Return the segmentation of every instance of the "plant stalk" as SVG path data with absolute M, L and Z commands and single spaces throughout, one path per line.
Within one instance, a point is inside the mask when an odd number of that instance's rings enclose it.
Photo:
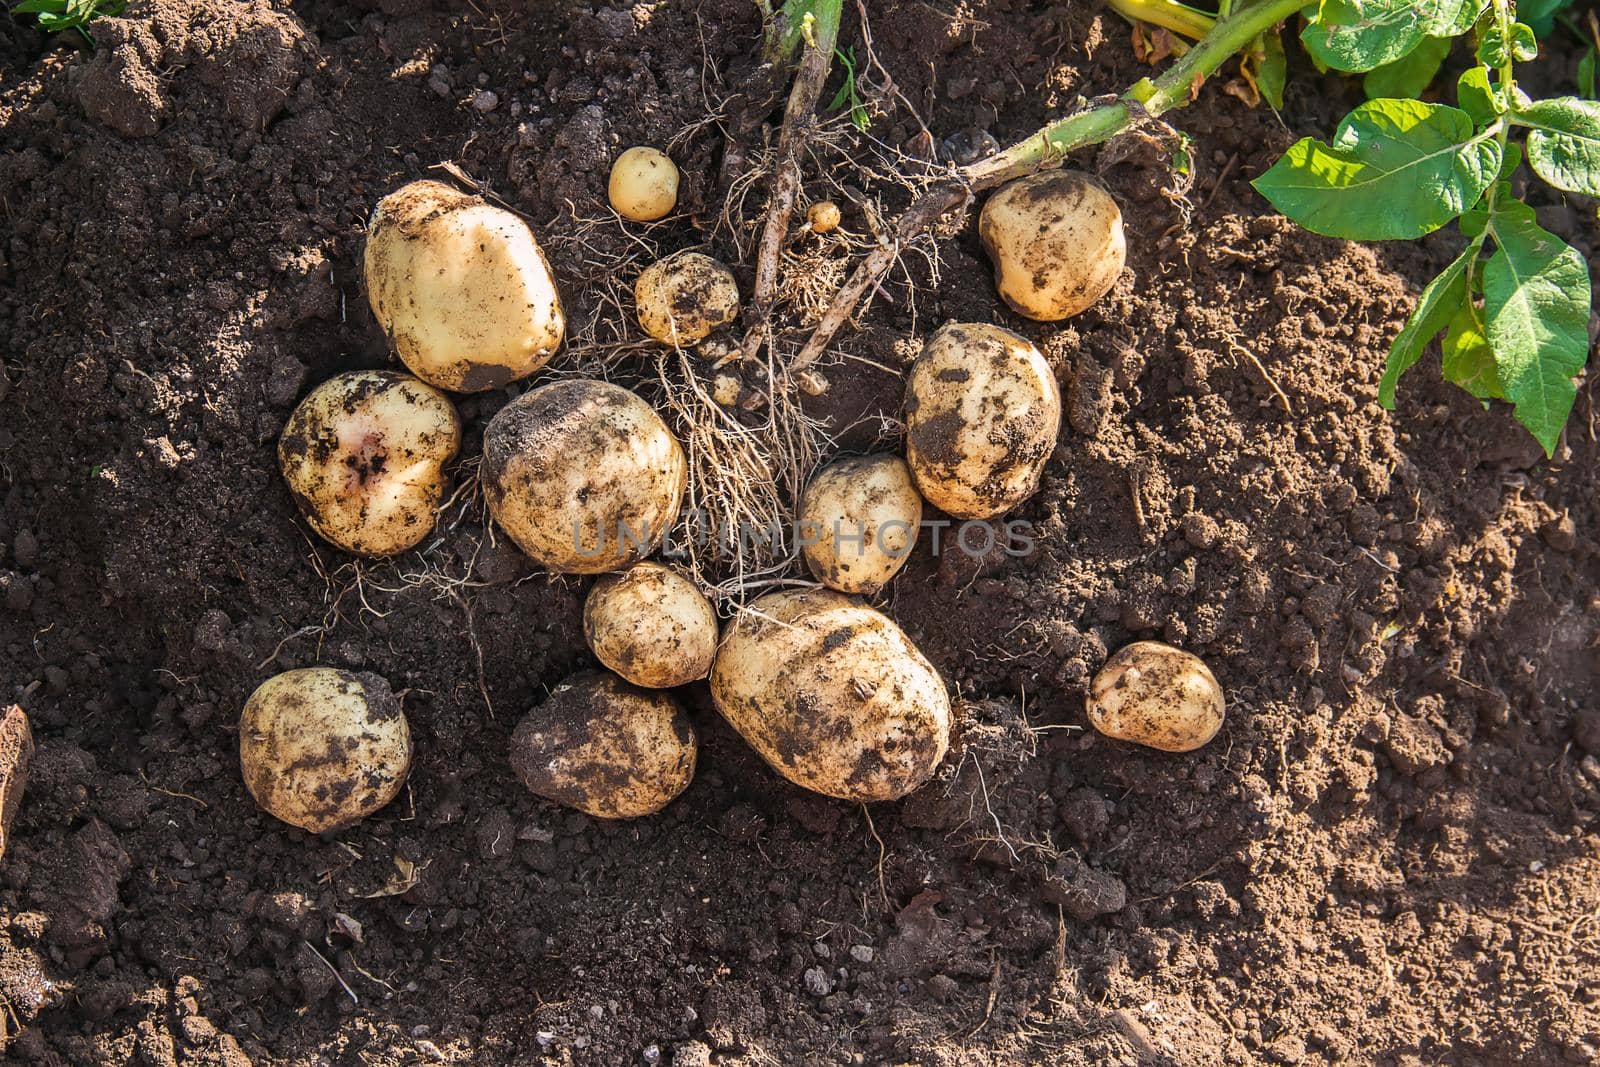
M 956 177 L 927 190 L 897 221 L 892 240 L 879 243 L 855 269 L 789 367 L 791 374 L 816 362 L 867 293 L 876 288 L 898 257 L 902 245 L 929 229 L 944 213 L 966 203 L 972 195 L 1050 166 L 1075 149 L 1109 140 L 1147 117 L 1156 117 L 1191 103 L 1206 79 L 1254 39 L 1300 11 L 1306 0 L 1262 0 L 1233 9 L 1181 58 L 1156 79 L 1142 79 L 1117 99 L 1067 116 L 1001 152 L 957 171 Z

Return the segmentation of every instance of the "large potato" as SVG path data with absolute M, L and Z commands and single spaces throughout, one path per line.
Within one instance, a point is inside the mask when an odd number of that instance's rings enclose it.
M 972 520 L 992 518 L 1016 506 L 1035 492 L 1045 463 L 1055 446 L 1061 415 L 1060 391 L 1049 365 L 1031 343 L 1015 333 L 992 325 L 954 323 L 937 330 L 913 365 L 908 379 L 905 403 L 907 458 L 917 488 L 928 502 L 955 517 Z
M 908 464 L 896 455 L 873 455 L 842 459 L 820 470 L 803 491 L 798 523 L 804 557 L 813 575 L 823 584 L 846 593 L 875 594 L 903 567 L 915 544 L 921 523 L 922 499 L 913 484 Z
M 1088 719 L 1097 730 L 1112 737 L 1171 752 L 1187 752 L 1206 744 L 1221 730 L 1226 705 L 1221 688 L 1208 666 L 1196 656 L 1163 643 L 1142 640 L 1126 646 L 1114 654 L 1092 681 L 1087 707 Z
M 382 199 L 370 219 L 365 250 L 365 279 L 372 310 L 402 360 L 415 375 L 440 388 L 463 393 L 500 388 L 543 368 L 562 342 L 566 322 L 549 264 L 528 226 L 517 216 L 435 181 L 416 181 Z
M 632 818 L 656 813 L 685 790 L 694 776 L 698 743 L 687 715 L 668 694 L 636 688 L 605 672 L 585 672 L 567 679 L 517 726 L 511 740 L 511 764 L 520 781 L 534 794 L 600 818 Z
M 1111 289 L 1124 267 L 1126 250 L 1120 209 L 1107 191 L 1096 180 L 1075 171 L 1055 170 L 1035 174 L 1011 182 L 990 197 L 979 217 L 979 236 L 994 265 L 996 285 L 1003 299 L 1020 314 L 1039 321 L 1056 321 L 1081 313 Z
M 607 382 L 573 379 L 536 388 L 501 409 L 491 420 L 484 433 L 482 476 L 489 509 L 497 522 L 530 557 L 553 572 L 600 573 L 624 569 L 647 556 L 659 544 L 678 515 L 687 479 L 687 459 L 677 439 L 656 412 L 636 394 Z
M 772 593 L 756 599 L 732 622 L 711 672 L 711 692 L 718 711 L 777 772 L 798 785 L 829 796 L 856 801 L 889 800 L 907 794 L 928 780 L 947 751 L 951 721 L 949 698 L 939 675 L 892 620 L 831 590 L 807 589 Z
M 664 344 L 690 347 L 698 344 L 718 328 L 734 320 L 739 310 L 739 295 L 736 282 L 729 269 L 713 258 L 694 252 L 679 252 L 647 267 L 635 282 L 635 303 L 640 324 L 651 337 Z
M 400 703 L 385 680 L 373 674 L 319 667 L 287 671 L 263 682 L 247 700 L 239 724 L 241 767 L 247 789 L 263 809 L 283 821 L 315 833 L 345 828 L 388 804 L 400 791 L 412 762 L 412 741 Z
M 676 205 L 680 180 L 678 168 L 666 154 L 652 147 L 636 146 L 625 150 L 614 162 L 608 181 L 608 200 L 617 213 L 628 220 L 645 222 L 658 220 L 669 214 Z
M 308 523 L 320 536 L 348 552 L 376 556 L 392 555 L 413 547 L 433 530 L 445 485 L 443 467 L 458 451 L 462 428 L 454 407 L 443 393 L 409 376 L 389 371 L 360 371 L 338 375 L 311 391 L 293 412 L 278 442 L 278 460 L 291 494 Z
M 592 588 L 584 605 L 583 622 L 585 638 L 599 660 L 629 682 L 648 688 L 672 688 L 705 677 L 715 656 L 718 632 L 716 614 L 707 598 L 686 578 L 666 566 L 646 560 L 619 574 L 602 576 Z

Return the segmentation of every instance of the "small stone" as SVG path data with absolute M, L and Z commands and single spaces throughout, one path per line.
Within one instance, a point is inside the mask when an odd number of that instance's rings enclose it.
M 642 1057 L 645 1063 L 653 1066 L 661 1062 L 661 1051 L 658 1045 L 654 1044 L 650 1044 L 643 1049 Z
M 488 113 L 494 111 L 499 105 L 499 96 L 491 90 L 480 90 L 473 96 L 472 107 L 480 113 Z
M 943 974 L 936 974 L 928 980 L 927 987 L 935 998 L 941 1001 L 947 1001 L 959 990 L 959 984 L 952 978 Z
M 851 958 L 859 963 L 868 964 L 872 963 L 875 958 L 875 950 L 871 945 L 853 945 L 849 951 Z
M 1395 717 L 1388 736 L 1383 743 L 1383 750 L 1397 771 L 1406 776 L 1411 777 L 1450 761 L 1451 756 L 1436 730 L 1423 720 L 1404 714 Z
M 825 969 L 821 967 L 810 967 L 804 973 L 803 980 L 806 991 L 814 997 L 824 997 L 832 993 L 832 983 Z
M 1072 916 L 1081 921 L 1089 921 L 1099 916 L 1121 911 L 1127 903 L 1127 892 L 1124 883 L 1113 875 L 1093 868 L 1071 857 L 1063 857 L 1044 879 L 1041 895 L 1046 902 L 1060 905 Z
M 1546 543 L 1554 550 L 1564 553 L 1571 552 L 1576 544 L 1577 536 L 1576 525 L 1570 515 L 1563 515 L 1547 521 L 1541 528 L 1541 534 Z
M 4 856 L 8 842 L 11 825 L 22 801 L 34 748 L 30 724 L 26 715 L 19 706 L 12 705 L 0 715 L 0 859 Z
M 814 953 L 818 958 L 825 959 L 832 959 L 832 950 L 830 946 L 822 942 L 816 942 L 813 946 Z
M 40 545 L 35 535 L 29 529 L 22 529 L 15 535 L 12 552 L 13 558 L 18 565 L 24 568 L 32 569 L 37 561 Z
M 232 625 L 232 621 L 226 613 L 218 609 L 211 609 L 202 614 L 196 625 L 193 638 L 196 648 L 208 652 L 217 652 L 223 648 Z

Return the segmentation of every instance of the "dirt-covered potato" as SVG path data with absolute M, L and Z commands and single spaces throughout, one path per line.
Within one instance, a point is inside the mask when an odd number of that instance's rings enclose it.
M 366 287 L 373 312 L 404 364 L 422 380 L 446 390 L 472 393 L 501 387 L 543 368 L 562 342 L 566 322 L 549 264 L 528 226 L 517 216 L 437 181 L 416 181 L 381 199 L 369 222 L 364 261 Z
M 433 529 L 445 485 L 443 466 L 456 455 L 461 439 L 461 421 L 446 395 L 411 376 L 389 371 L 358 371 L 335 376 L 308 394 L 291 415 L 278 441 L 278 460 L 290 492 L 309 525 L 326 540 L 349 552 L 374 556 L 393 555 L 415 546 Z
M 1056 321 L 1081 313 L 1111 289 L 1123 269 L 1126 253 L 1123 223 L 1117 203 L 1100 183 L 1078 171 L 1055 170 L 1034 174 L 1009 183 L 989 198 L 979 217 L 979 237 L 992 261 L 999 295 L 1018 313 L 1038 321 Z
M 523 551 L 547 569 L 559 572 L 593 574 L 625 569 L 649 555 L 659 544 L 678 515 L 686 483 L 687 467 L 684 450 L 660 416 L 640 397 L 621 387 L 593 380 L 568 380 L 533 389 L 498 411 L 484 431 L 482 478 L 490 513 Z
M 715 654 L 718 634 L 716 614 L 709 600 L 686 578 L 662 564 L 646 561 L 618 574 L 600 577 L 586 599 L 583 616 L 584 635 L 598 660 L 632 684 L 652 688 L 673 688 L 707 676 Z
M 904 796 L 928 780 L 947 750 L 952 719 L 948 695 L 937 672 L 892 620 L 829 589 L 802 589 L 767 594 L 750 603 L 730 625 L 711 672 L 711 692 L 718 711 L 777 772 L 798 785 L 829 796 L 856 801 L 886 800 Z
M 636 688 L 609 673 L 583 672 L 566 680 L 516 727 L 511 738 L 511 764 L 518 778 L 536 795 L 600 818 L 634 818 L 658 812 L 685 790 L 694 776 L 698 743 L 687 714 L 667 693 Z
M 735 279 L 727 267 L 711 257 L 696 252 L 679 252 L 653 264 L 640 273 L 635 286 L 636 310 L 640 324 L 651 337 L 664 344 L 688 347 L 696 345 L 721 326 L 733 321 L 739 310 L 739 295 Z
M 343 829 L 386 806 L 400 791 L 411 765 L 413 742 L 399 701 L 383 678 L 370 673 L 318 667 L 287 671 L 263 682 L 248 699 L 239 722 L 241 767 L 246 787 L 259 806 L 280 820 L 313 832 Z
M 1111 656 L 1092 682 L 1087 705 L 1088 719 L 1098 731 L 1114 738 L 1172 752 L 1187 752 L 1206 744 L 1221 730 L 1226 705 L 1221 688 L 1208 666 L 1196 656 L 1163 643 L 1142 640 L 1126 646 Z
M 896 455 L 872 455 L 839 460 L 815 474 L 804 491 L 798 518 L 804 557 L 812 574 L 825 585 L 845 593 L 873 594 L 883 587 L 906 563 L 919 533 L 923 500 L 913 484 L 908 464 Z
M 812 232 L 820 234 L 831 232 L 839 226 L 841 221 L 841 212 L 835 201 L 827 200 L 814 203 L 807 209 L 807 223 Z
M 928 502 L 955 517 L 972 520 L 992 518 L 1011 509 L 1036 492 L 1044 464 L 1055 447 L 1061 415 L 1060 391 L 1047 361 L 1029 341 L 1013 332 L 987 324 L 953 323 L 938 329 L 914 363 L 908 378 L 905 401 L 907 457 L 917 488 Z
M 664 153 L 652 147 L 636 146 L 626 150 L 614 162 L 608 182 L 608 199 L 614 210 L 625 219 L 643 222 L 659 220 L 669 214 L 676 205 L 680 179 L 679 171 L 671 159 Z

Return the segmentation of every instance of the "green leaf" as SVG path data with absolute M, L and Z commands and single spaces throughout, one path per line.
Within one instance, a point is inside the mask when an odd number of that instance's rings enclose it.
M 1576 82 L 1579 94 L 1583 97 L 1593 100 L 1597 98 L 1597 65 L 1600 65 L 1600 49 L 1590 48 L 1579 61 Z
M 1519 0 L 1515 10 L 1518 19 L 1528 24 L 1539 38 L 1545 38 L 1553 31 L 1557 14 L 1572 4 L 1573 0 Z
M 1600 197 L 1600 103 L 1568 97 L 1535 102 L 1513 113 L 1513 121 L 1530 129 L 1527 141 L 1528 160 L 1533 170 L 1548 183 L 1566 191 Z
M 1429 341 L 1445 328 L 1458 308 L 1467 298 L 1466 269 L 1476 257 L 1481 245 L 1475 241 L 1424 288 L 1413 311 L 1392 344 L 1379 388 L 1379 402 L 1386 409 L 1393 410 L 1397 383 L 1402 375 L 1417 362 Z
M 1433 2 L 1419 5 L 1425 9 L 1422 15 L 1425 31 L 1430 37 L 1455 37 L 1464 34 L 1474 26 L 1482 12 L 1487 8 L 1490 0 L 1433 0 Z
M 1457 90 L 1458 105 L 1479 125 L 1487 124 L 1506 110 L 1504 94 L 1490 82 L 1490 69 L 1480 66 L 1467 69 L 1458 79 Z
M 1430 36 L 1424 38 L 1409 54 L 1395 61 L 1373 69 L 1364 76 L 1363 87 L 1368 99 L 1418 97 L 1433 80 L 1451 49 L 1451 39 Z
M 1489 343 L 1480 312 L 1471 301 L 1466 300 L 1451 320 L 1441 346 L 1443 375 L 1448 380 L 1464 389 L 1480 400 L 1504 399 L 1504 391 L 1499 379 L 1493 351 Z
M 1315 15 L 1300 37 L 1311 55 L 1331 68 L 1348 72 L 1364 72 L 1400 59 L 1418 45 L 1427 32 L 1428 20 L 1424 8 L 1431 6 L 1412 0 L 1322 0 Z
M 34 13 L 55 13 L 65 10 L 66 4 L 65 0 L 24 0 L 11 8 L 13 13 L 21 14 Z
M 1508 60 L 1521 61 L 1531 60 L 1538 55 L 1538 45 L 1532 29 L 1524 23 L 1516 22 L 1509 26 L 1509 35 L 1501 33 L 1493 24 L 1480 41 L 1476 54 L 1480 63 L 1497 69 L 1503 66 Z
M 1326 236 L 1360 240 L 1412 239 L 1430 233 L 1475 204 L 1499 170 L 1502 149 L 1493 138 L 1476 134 L 1469 115 L 1454 108 L 1411 100 L 1377 100 L 1360 105 L 1344 119 L 1329 146 L 1307 137 L 1252 183 L 1277 209 L 1307 229 Z
M 1487 336 L 1495 354 L 1499 378 L 1506 397 L 1515 405 L 1516 416 L 1551 456 L 1577 394 L 1573 380 L 1587 360 L 1590 287 L 1586 262 L 1576 250 L 1538 226 L 1532 209 L 1518 201 L 1498 205 L 1490 224 L 1498 248 L 1486 263 L 1483 274 Z
M 1282 110 L 1287 73 L 1287 60 L 1279 29 L 1266 31 L 1261 37 L 1261 57 L 1256 73 L 1256 82 L 1263 99 L 1275 110 Z

